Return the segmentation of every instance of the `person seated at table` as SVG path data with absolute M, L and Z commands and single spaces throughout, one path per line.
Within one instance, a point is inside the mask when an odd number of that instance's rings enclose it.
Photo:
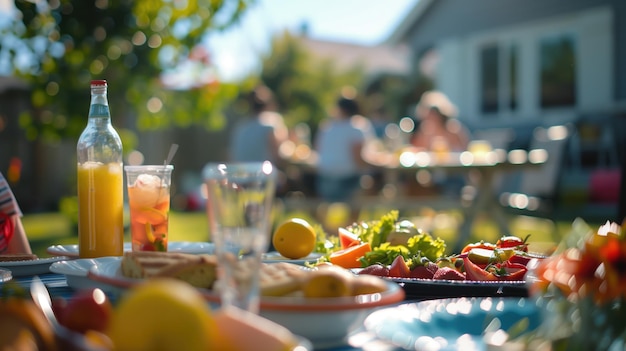
M 438 91 L 428 91 L 423 93 L 417 106 L 415 111 L 419 126 L 411 139 L 411 144 L 419 149 L 430 151 L 451 151 L 458 152 L 466 150 L 470 139 L 468 133 L 465 128 L 457 119 L 457 107 L 450 101 L 446 95 Z
M 0 254 L 33 254 L 21 220 L 22 212 L 10 188 L 8 183 L 0 171 Z
M 349 202 L 360 187 L 360 179 L 367 165 L 362 156 L 365 144 L 373 135 L 372 125 L 367 118 L 359 114 L 359 107 L 357 102 L 354 98 L 342 95 L 337 101 L 334 110 L 328 119 L 321 123 L 314 145 L 318 155 L 317 179 L 316 183 L 318 195 L 326 202 Z
M 415 110 L 419 125 L 411 140 L 411 144 L 419 150 L 432 152 L 445 155 L 448 152 L 461 152 L 466 150 L 470 139 L 469 134 L 466 129 L 457 118 L 458 110 L 454 103 L 452 103 L 446 95 L 438 91 L 428 91 L 423 93 Z M 432 176 L 433 182 L 441 191 L 444 195 L 455 196 L 459 195 L 466 182 L 464 175 L 448 175 L 441 172 L 435 172 Z

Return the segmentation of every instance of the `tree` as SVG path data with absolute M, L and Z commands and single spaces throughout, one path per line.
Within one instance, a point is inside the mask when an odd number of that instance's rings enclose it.
M 285 32 L 273 38 L 270 54 L 263 59 L 260 80 L 275 92 L 278 104 L 287 124 L 293 126 L 299 123 L 307 123 L 311 129 L 315 130 L 319 122 L 327 116 L 328 108 L 333 106 L 342 88 L 348 86 L 359 87 L 363 81 L 364 77 L 363 71 L 359 66 L 346 70 L 342 70 L 338 68 L 332 59 L 319 59 L 303 45 L 297 36 Z
M 89 96 L 89 83 L 91 79 L 107 79 L 109 83 L 109 97 L 115 124 L 122 128 L 154 129 L 199 124 L 211 129 L 219 128 L 225 123 L 221 111 L 236 94 L 236 86 L 221 83 L 209 74 L 208 78 L 196 81 L 184 91 L 164 85 L 162 74 L 188 62 L 206 73 L 210 73 L 212 66 L 207 53 L 198 55 L 199 45 L 208 31 L 223 29 L 236 22 L 242 14 L 256 0 L 191 0 L 181 1 L 159 0 L 64 0 L 36 1 L 16 0 L 14 15 L 9 23 L 0 21 L 0 59 L 9 64 L 11 74 L 19 75 L 31 83 L 34 114 L 22 116 L 20 122 L 30 140 L 57 140 L 68 137 L 77 137 L 84 127 Z

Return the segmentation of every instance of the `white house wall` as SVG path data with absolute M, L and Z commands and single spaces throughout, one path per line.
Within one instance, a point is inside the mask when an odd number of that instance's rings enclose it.
M 576 118 L 582 113 L 611 109 L 613 101 L 613 37 L 612 33 L 613 18 L 611 9 L 607 6 L 509 27 L 504 27 L 439 41 L 436 46 L 440 59 L 436 76 L 436 87 L 450 96 L 457 104 L 463 118 L 475 125 L 484 121 L 492 125 L 496 122 L 505 122 L 509 124 L 517 122 L 549 122 L 560 123 Z M 561 108 L 541 109 L 539 101 L 539 78 L 540 64 L 538 51 L 540 40 L 551 35 L 559 35 L 570 32 L 576 38 L 577 88 L 577 105 L 573 108 Z M 479 57 L 481 47 L 495 42 L 505 46 L 514 42 L 518 49 L 517 77 L 518 81 L 518 109 L 511 111 L 502 108 L 495 117 L 481 113 Z M 505 81 L 500 81 L 500 87 L 506 86 Z M 501 56 L 499 63 L 505 62 Z
M 578 84 L 579 109 L 582 113 L 611 110 L 613 98 L 613 75 L 614 59 L 612 30 L 613 24 L 613 17 L 609 8 L 603 8 L 589 13 L 578 21 L 580 42 L 578 47 L 577 58 L 580 62 L 578 74 L 582 83 Z

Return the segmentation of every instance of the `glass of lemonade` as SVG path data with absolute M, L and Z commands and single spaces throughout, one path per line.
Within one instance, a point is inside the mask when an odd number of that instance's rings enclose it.
M 254 313 L 259 313 L 259 276 L 262 259 L 262 254 L 266 252 L 269 244 L 271 215 L 275 190 L 275 181 L 276 173 L 272 164 L 267 162 L 207 164 L 202 172 L 207 191 L 207 213 L 211 238 L 222 269 L 218 288 L 221 298 L 222 307 L 235 306 Z
M 139 166 L 124 166 L 127 176 L 127 187 L 130 211 L 130 223 L 132 247 L 132 251 L 167 251 L 168 241 L 168 223 L 170 207 L 170 192 L 172 165 L 143 165 Z

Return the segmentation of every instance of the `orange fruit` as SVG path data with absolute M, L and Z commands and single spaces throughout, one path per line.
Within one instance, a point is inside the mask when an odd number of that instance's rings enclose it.
M 273 235 L 272 242 L 275 249 L 283 256 L 290 259 L 299 259 L 307 256 L 314 250 L 316 242 L 316 234 L 314 229 L 306 220 L 299 218 L 292 218 L 282 223 L 276 230 Z

